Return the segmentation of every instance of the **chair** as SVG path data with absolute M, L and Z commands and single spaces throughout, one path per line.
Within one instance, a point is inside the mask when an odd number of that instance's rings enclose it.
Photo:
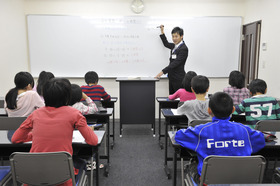
M 263 131 L 280 131 L 280 120 L 260 120 L 262 121 L 258 121 L 255 127 L 256 130 Z
M 13 185 L 17 186 L 17 181 L 21 183 L 32 185 L 43 185 L 47 186 L 59 184 L 64 182 L 70 179 L 72 179 L 73 186 L 76 185 L 73 165 L 72 156 L 67 152 L 58 152 L 36 153 L 31 153 L 15 152 L 10 156 L 10 160 L 12 171 Z M 77 184 L 78 186 L 87 184 L 87 177 L 84 170 Z
M 25 122 L 26 117 L 0 117 L 0 130 L 14 130 L 18 129 L 21 124 L 22 124 L 24 120 Z
M 204 124 L 209 123 L 207 122 L 212 122 L 212 120 L 193 120 L 189 123 L 190 124 L 188 125 L 193 127 L 197 125 Z
M 220 156 L 212 155 L 205 158 L 203 162 L 203 166 L 201 174 L 200 182 L 200 186 L 203 186 L 203 183 L 208 184 L 245 184 L 262 183 L 264 173 L 265 169 L 266 161 L 264 157 L 259 155 L 253 156 Z M 192 179 L 188 173 L 185 181 L 186 185 L 196 185 L 192 180 Z

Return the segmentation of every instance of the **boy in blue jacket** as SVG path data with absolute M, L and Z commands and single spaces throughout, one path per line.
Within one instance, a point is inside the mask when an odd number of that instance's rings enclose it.
M 233 122 L 229 121 L 231 115 L 234 111 L 233 103 L 232 98 L 227 94 L 222 92 L 218 92 L 210 97 L 208 112 L 213 117 L 211 122 L 193 127 L 189 127 L 185 129 L 178 130 L 175 136 L 175 139 L 177 143 L 184 147 L 192 150 L 196 152 L 198 159 L 198 163 L 195 162 L 191 164 L 189 168 L 190 174 L 193 177 L 195 182 L 199 184 L 199 178 L 201 175 L 202 167 L 204 158 L 210 155 L 233 156 L 249 156 L 253 153 L 257 152 L 265 146 L 265 139 L 262 133 L 240 123 Z

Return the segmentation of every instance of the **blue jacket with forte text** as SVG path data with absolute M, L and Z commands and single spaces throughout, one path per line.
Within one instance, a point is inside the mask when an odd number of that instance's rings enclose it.
M 175 136 L 175 141 L 179 144 L 184 147 L 192 150 L 197 153 L 198 161 L 198 165 L 197 169 L 200 176 L 201 172 L 204 158 L 210 155 L 231 156 L 249 156 L 253 153 L 257 152 L 265 146 L 265 139 L 262 133 L 240 123 L 233 122 L 229 121 L 230 117 L 223 119 L 213 117 L 211 122 L 204 124 L 198 125 L 194 127 L 189 127 L 185 129 L 178 130 Z

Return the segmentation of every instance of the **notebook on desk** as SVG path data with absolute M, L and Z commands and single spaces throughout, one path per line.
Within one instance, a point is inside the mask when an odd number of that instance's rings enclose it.
M 98 112 L 102 113 L 107 112 L 107 109 L 103 107 L 98 107 Z

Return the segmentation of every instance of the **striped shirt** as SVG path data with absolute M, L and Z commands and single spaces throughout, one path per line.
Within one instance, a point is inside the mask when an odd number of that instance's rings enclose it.
M 275 120 L 280 119 L 280 110 L 279 105 L 276 99 L 275 98 L 264 95 L 258 95 L 243 100 L 240 105 L 236 105 L 235 107 L 236 109 L 235 114 L 245 113 L 246 119 L 247 124 L 251 125 L 255 125 L 258 121 L 263 120 Z
M 224 92 L 230 95 L 233 100 L 233 104 L 236 105 L 240 104 L 243 100 L 250 97 L 250 93 L 248 89 L 246 88 L 241 88 L 241 89 L 234 87 L 227 87 L 223 89 L 223 93 Z
M 81 86 L 82 92 L 83 92 L 94 101 L 100 101 L 102 97 L 103 100 L 110 100 L 111 98 L 112 97 L 108 94 L 107 93 L 104 88 L 100 85 L 94 85 L 88 86 L 90 85 L 84 85 L 86 86 Z

